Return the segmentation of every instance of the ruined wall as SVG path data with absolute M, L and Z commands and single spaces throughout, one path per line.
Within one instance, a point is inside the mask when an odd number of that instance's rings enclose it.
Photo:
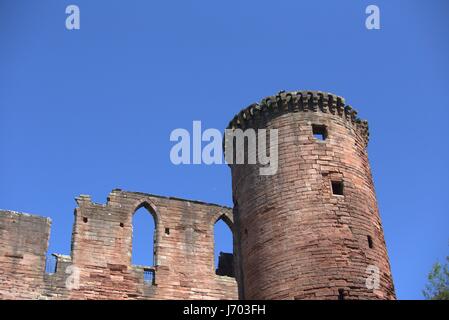
M 231 165 L 234 208 L 232 213 L 230 208 L 200 202 L 115 190 L 111 192 L 105 205 L 91 203 L 90 196 L 80 196 L 77 201 L 70 256 L 57 255 L 56 271 L 51 275 L 44 272 L 50 225 L 49 219 L 0 210 L 0 299 L 233 299 L 238 298 L 235 278 L 222 275 L 234 272 L 239 285 L 239 297 L 243 299 L 396 299 L 366 148 L 368 141 L 368 124 L 356 117 L 356 113 L 341 97 L 321 92 L 281 92 L 241 111 L 231 122 L 229 128 L 278 129 L 279 164 L 277 174 L 261 177 L 258 165 Z M 156 221 L 155 244 L 155 265 L 145 267 L 131 265 L 132 239 L 132 219 L 134 212 L 143 206 L 150 211 Z M 220 260 L 221 266 L 216 274 L 214 269 L 213 226 L 220 217 L 227 222 L 234 234 L 234 257 L 222 253 Z M 379 286 L 367 287 L 367 280 L 373 270 L 379 270 Z M 67 283 L 76 285 L 72 275 L 79 270 L 79 288 L 67 289 Z M 154 274 L 154 282 L 144 282 L 144 273 Z M 314 132 L 323 134 L 323 141 L 314 137 Z
M 80 196 L 77 200 L 78 206 L 75 210 L 75 219 L 72 237 L 72 249 L 71 256 L 57 255 L 56 273 L 52 274 L 45 274 L 45 255 L 49 233 L 49 223 L 47 219 L 16 214 L 15 218 L 23 223 L 14 228 L 10 217 L 13 213 L 0 211 L 0 239 L 2 246 L 0 265 L 1 278 L 0 287 L 0 298 L 80 299 L 237 299 L 236 281 L 232 277 L 216 275 L 214 267 L 213 228 L 215 222 L 221 218 L 232 228 L 232 213 L 230 208 L 200 202 L 115 190 L 109 194 L 107 205 L 94 204 L 88 196 Z M 132 239 L 132 219 L 134 212 L 143 206 L 152 214 L 155 220 L 154 266 L 135 266 L 131 265 Z M 11 284 L 19 278 L 12 272 L 16 255 L 26 256 L 21 265 L 21 273 L 31 274 L 22 280 L 23 285 L 12 291 Z M 79 273 L 79 288 L 66 289 L 67 277 L 73 277 L 74 271 Z M 149 283 L 144 280 L 144 270 L 154 274 L 154 281 Z M 69 284 L 77 284 L 69 279 Z M 34 244 L 29 243 L 33 238 Z
M 45 258 L 47 249 L 51 223 L 50 219 L 9 211 L 0 210 L 0 299 L 35 299 L 39 297 L 42 292 L 44 284 Z
M 395 299 L 394 288 L 366 150 L 368 135 L 367 123 L 356 118 L 356 112 L 350 107 L 345 105 L 343 98 L 320 92 L 281 92 L 243 110 L 231 121 L 229 128 L 278 129 L 279 169 L 275 175 L 263 176 L 259 174 L 259 165 L 231 165 L 233 190 L 236 251 L 238 281 L 240 298 L 247 299 Z M 380 280 L 378 289 L 369 289 L 366 284 L 369 266 L 377 267 L 380 272 Z M 332 182 L 343 187 L 343 195 L 333 194 Z M 314 137 L 314 130 L 325 135 L 322 141 Z

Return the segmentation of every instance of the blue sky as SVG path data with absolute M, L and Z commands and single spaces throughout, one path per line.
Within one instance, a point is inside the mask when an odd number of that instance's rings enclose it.
M 52 217 L 53 222 L 49 252 L 69 253 L 73 218 L 74 197 L 80 194 L 91 194 L 95 202 L 104 203 L 109 192 L 115 188 L 195 199 L 232 206 L 230 170 L 224 165 L 192 165 L 174 166 L 170 161 L 170 132 L 177 127 L 191 130 L 193 120 L 201 120 L 204 128 L 224 129 L 231 118 L 242 108 L 280 90 L 314 89 L 332 92 L 343 96 L 358 110 L 361 117 L 369 120 L 371 137 L 369 153 L 397 294 L 400 299 L 420 299 L 428 271 L 436 260 L 442 261 L 449 251 L 449 152 L 448 133 L 449 111 L 449 3 L 445 1 L 392 0 L 384 1 L 297 1 L 255 1 L 166 0 L 162 1 L 50 0 L 32 1 L 0 0 L 0 207 Z M 65 7 L 73 2 L 81 9 L 81 30 L 71 31 L 65 29 Z M 381 12 L 381 30 L 366 30 L 365 25 L 365 7 L 370 4 L 379 5 Z M 226 247 L 220 234 L 218 246 Z

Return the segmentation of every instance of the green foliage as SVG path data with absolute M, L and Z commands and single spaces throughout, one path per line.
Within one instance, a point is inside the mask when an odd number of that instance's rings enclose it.
M 434 264 L 432 270 L 428 276 L 428 283 L 423 291 L 424 297 L 429 300 L 449 300 L 449 255 L 446 259 L 446 263 L 443 265 L 438 262 Z

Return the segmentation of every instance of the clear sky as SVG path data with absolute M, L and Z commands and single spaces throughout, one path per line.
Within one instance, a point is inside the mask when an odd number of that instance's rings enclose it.
M 108 0 L 48 0 L 34 1 L 0 0 L 0 207 L 51 217 L 53 221 L 49 251 L 69 254 L 75 195 L 90 194 L 95 202 L 104 203 L 109 192 L 114 188 L 194 199 L 232 206 L 230 169 L 224 165 L 173 165 L 170 161 L 170 132 L 177 127 L 191 130 L 193 120 L 201 120 L 204 128 L 224 129 L 236 112 L 250 104 L 281 90 L 324 90 L 343 96 L 370 124 L 369 153 L 397 294 L 400 299 L 420 299 L 427 274 L 436 260 L 442 261 L 449 251 L 449 148 L 448 137 L 449 109 L 449 1 L 387 0 L 360 1 L 238 0 L 215 1 L 207 0 L 150 1 Z M 69 31 L 65 28 L 65 7 L 76 3 L 81 11 L 81 30 Z M 370 4 L 379 5 L 381 14 L 381 30 L 365 29 L 365 8 Z M 217 247 L 226 248 L 220 231 Z

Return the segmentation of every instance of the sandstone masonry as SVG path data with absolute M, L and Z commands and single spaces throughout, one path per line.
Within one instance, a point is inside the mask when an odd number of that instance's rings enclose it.
M 78 196 L 72 236 L 71 256 L 56 255 L 56 272 L 52 274 L 45 273 L 45 264 L 50 228 L 50 219 L 7 211 L 0 211 L 0 299 L 237 299 L 236 281 L 233 277 L 217 275 L 214 268 L 213 237 L 213 226 L 217 220 L 222 219 L 232 228 L 232 212 L 230 208 L 200 202 L 118 190 L 114 190 L 110 194 L 106 205 L 92 203 L 89 196 Z M 144 207 L 153 215 L 155 222 L 154 266 L 135 266 L 131 265 L 132 235 L 132 216 L 140 207 Z M 67 266 L 76 266 L 80 272 L 79 289 L 67 290 L 66 282 L 71 273 L 67 273 Z M 144 272 L 151 272 L 155 280 L 150 283 L 144 282 Z
M 394 288 L 366 150 L 368 139 L 368 123 L 356 117 L 357 112 L 345 104 L 343 98 L 327 93 L 312 91 L 281 92 L 243 110 L 231 121 L 228 128 L 278 129 L 279 168 L 277 174 L 270 176 L 259 175 L 259 165 L 231 165 L 234 208 L 234 235 L 236 243 L 236 272 L 240 297 L 244 299 L 395 299 Z M 371 267 L 378 268 L 380 277 L 379 286 L 373 289 L 365 284 Z
M 259 165 L 231 165 L 234 209 L 195 201 L 117 190 L 111 192 L 105 205 L 92 203 L 89 196 L 78 196 L 70 256 L 56 255 L 56 271 L 50 275 L 44 271 L 51 223 L 50 219 L 0 209 L 0 299 L 325 299 L 396 299 L 366 148 L 368 141 L 368 123 L 357 118 L 357 112 L 347 105 L 342 97 L 315 91 L 293 92 L 281 92 L 243 110 L 231 121 L 228 128 L 278 129 L 279 168 L 277 174 L 270 176 L 259 176 Z M 133 213 L 143 206 L 153 215 L 155 223 L 154 266 L 135 266 L 131 264 Z M 213 253 L 213 225 L 222 218 L 232 230 L 234 238 L 234 254 L 220 254 L 218 270 L 214 270 Z M 379 285 L 373 289 L 366 286 L 367 268 L 374 267 L 379 269 Z M 66 283 L 71 274 L 66 272 L 73 265 L 79 270 L 79 287 L 68 289 Z M 144 281 L 147 273 L 152 275 L 152 282 Z

